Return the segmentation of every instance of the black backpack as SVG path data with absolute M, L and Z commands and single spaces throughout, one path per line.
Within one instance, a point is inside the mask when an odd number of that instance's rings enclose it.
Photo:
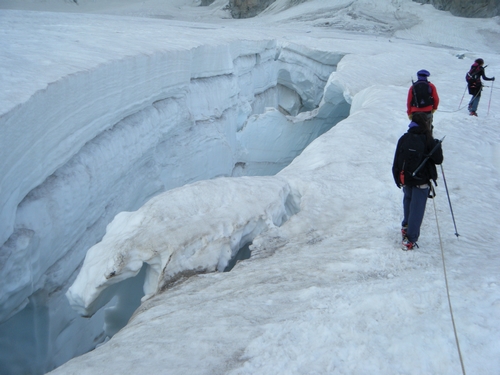
M 430 86 L 428 81 L 418 81 L 413 83 L 412 89 L 413 91 L 413 97 L 411 103 L 413 107 L 421 108 L 433 105 L 434 103 L 434 99 L 432 96 L 432 89 Z
M 413 182 L 414 185 L 423 184 L 428 182 L 428 176 L 426 176 L 426 168 L 421 168 L 414 177 L 413 174 L 421 164 L 425 158 L 426 152 L 425 136 L 421 135 L 422 134 L 407 133 L 402 141 L 400 149 L 400 154 L 398 158 L 400 166 L 400 181 L 402 185 Z
M 466 80 L 469 84 L 477 82 L 480 78 L 481 74 L 481 67 L 480 65 L 474 66 L 473 64 L 468 72 L 465 77 Z

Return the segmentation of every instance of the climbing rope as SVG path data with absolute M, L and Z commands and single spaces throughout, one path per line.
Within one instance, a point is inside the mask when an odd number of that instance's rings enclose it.
M 465 91 L 460 102 L 459 106 L 457 110 L 451 111 L 439 110 L 439 112 L 448 113 L 455 113 L 463 109 L 468 106 L 468 103 L 463 105 L 462 107 L 462 102 L 465 95 Z M 469 101 L 469 102 L 473 100 L 475 98 L 480 94 L 480 91 Z M 467 90 L 467 86 L 466 88 L 465 90 Z
M 466 375 L 465 367 L 463 361 L 455 322 L 454 317 L 451 301 L 448 281 L 446 267 L 442 238 L 440 232 L 440 230 L 437 213 L 435 199 L 433 199 L 434 210 L 436 221 L 441 251 L 442 260 L 447 296 L 450 314 L 453 327 L 456 344 L 462 370 L 462 375 Z
M 439 112 L 448 113 L 455 113 L 461 110 L 467 106 L 469 105 L 467 104 L 462 107 L 462 103 L 467 89 L 467 86 L 466 86 L 457 110 L 451 111 L 439 110 Z M 488 86 L 484 85 L 481 87 L 490 87 L 490 95 L 489 99 L 487 117 L 489 114 L 490 109 L 492 94 L 494 89 L 496 90 L 499 88 L 493 87 L 494 83 L 494 80 L 491 85 L 492 86 Z M 469 102 L 471 101 L 478 96 L 481 92 L 480 90 Z

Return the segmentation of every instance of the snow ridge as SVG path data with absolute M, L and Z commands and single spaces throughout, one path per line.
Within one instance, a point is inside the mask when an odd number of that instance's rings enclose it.
M 280 226 L 299 210 L 299 203 L 292 197 L 289 185 L 282 179 L 271 177 L 241 177 L 237 178 L 222 178 L 199 182 L 168 191 L 152 199 L 135 212 L 120 212 L 108 226 L 104 239 L 89 250 L 79 275 L 67 293 L 71 306 L 85 316 L 89 316 L 109 301 L 99 298 L 106 288 L 138 274 L 144 263 L 148 264 L 144 286 L 145 300 L 151 297 L 177 279 L 185 271 L 205 272 L 222 271 L 239 249 L 250 242 L 259 234 L 276 226 Z

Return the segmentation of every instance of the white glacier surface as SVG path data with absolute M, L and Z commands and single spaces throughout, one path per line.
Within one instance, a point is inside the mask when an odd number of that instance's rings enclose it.
M 222 0 L 206 8 L 191 0 L 78 2 L 52 0 L 24 3 L 6 0 L 0 4 L 0 84 L 0 328 L 0 374 L 44 373 L 74 357 L 100 346 L 55 370 L 53 374 L 148 373 L 196 374 L 359 373 L 457 374 L 463 364 L 468 373 L 494 373 L 500 365 L 498 263 L 493 247 L 499 234 L 483 229 L 498 226 L 499 174 L 497 89 L 492 84 L 484 89 L 478 118 L 466 117 L 463 76 L 476 56 L 486 59 L 488 77 L 497 74 L 499 19 L 462 19 L 410 1 L 340 1 L 330 6 L 319 0 L 301 3 L 279 0 L 258 18 L 238 21 L 229 19 Z M 440 178 L 437 198 L 428 204 L 419 250 L 409 254 L 397 250 L 401 196 L 392 181 L 390 166 L 396 141 L 406 129 L 405 96 L 417 69 L 428 68 L 442 98 L 434 123 L 436 137 L 445 136 L 445 168 L 461 237 L 455 238 L 446 191 Z M 221 272 L 240 248 L 250 245 L 251 258 L 237 264 L 231 272 Z M 459 359 L 444 281 L 448 281 L 463 361 Z M 449 272 L 444 280 L 442 253 Z

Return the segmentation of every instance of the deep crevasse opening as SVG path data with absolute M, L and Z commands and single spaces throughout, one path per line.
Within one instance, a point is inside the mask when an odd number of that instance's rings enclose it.
M 12 280 L 4 285 L 1 296 L 3 322 L 0 326 L 1 337 L 9 337 L 9 342 L 1 341 L 2 346 L 18 347 L 17 354 L 10 358 L 1 358 L 7 373 L 27 370 L 33 373 L 43 373 L 92 348 L 120 328 L 112 323 L 125 320 L 133 309 L 119 292 L 106 312 L 100 311 L 89 320 L 75 317 L 63 294 L 75 278 L 87 250 L 102 238 L 106 226 L 118 212 L 138 209 L 150 198 L 162 192 L 197 181 L 224 176 L 243 176 L 274 175 L 291 162 L 311 142 L 349 114 L 349 105 L 344 99 L 342 89 L 326 83 L 343 55 L 309 50 L 305 47 L 288 44 L 283 46 L 265 42 L 251 46 L 252 53 L 238 54 L 224 74 L 195 76 L 183 85 L 175 85 L 147 99 L 140 98 L 130 102 L 124 118 L 106 126 L 82 146 L 40 184 L 29 191 L 17 206 L 13 219 L 13 231 L 0 251 L 10 257 L 4 270 L 4 280 Z M 57 94 L 57 84 L 44 94 L 39 92 L 32 105 L 38 110 L 43 103 L 52 101 Z M 138 68 L 129 61 L 117 61 L 114 68 L 125 73 Z M 90 74 L 98 79 L 109 74 L 109 66 Z M 84 96 L 72 99 L 89 109 Z M 71 77 L 77 87 L 86 87 L 78 77 Z M 103 322 L 107 313 L 108 333 L 103 332 Z M 78 138 L 85 131 L 79 130 L 69 137 Z M 237 246 L 241 247 L 252 241 L 250 236 Z M 134 279 L 136 284 L 144 283 L 140 276 Z M 13 351 L 0 350 L 4 355 Z M 105 122 L 114 116 L 106 115 Z M 142 55 L 138 61 L 148 60 Z

